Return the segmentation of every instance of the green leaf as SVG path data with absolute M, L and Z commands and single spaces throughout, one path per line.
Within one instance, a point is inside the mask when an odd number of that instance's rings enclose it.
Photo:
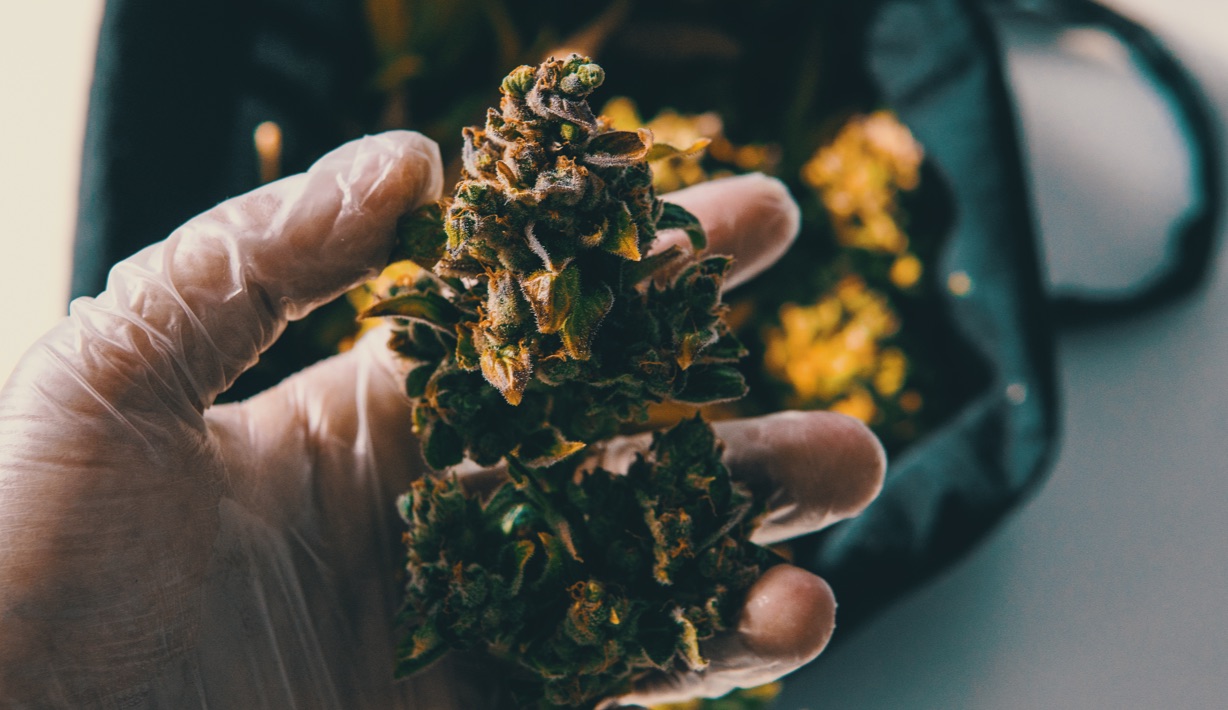
M 572 529 L 571 524 L 555 503 L 555 497 L 550 495 L 551 488 L 542 477 L 543 469 L 528 467 L 513 454 L 506 458 L 510 478 L 537 509 L 572 559 L 577 562 L 583 563 Z M 551 545 L 546 539 L 542 539 L 549 553 Z
M 532 374 L 533 363 L 531 350 L 519 344 L 515 344 L 497 348 L 487 349 L 480 354 L 480 367 L 484 377 L 491 385 L 498 389 L 508 403 L 514 406 L 519 404 Z
M 401 677 L 407 676 L 429 665 L 444 655 L 448 649 L 446 642 L 438 631 L 433 620 L 428 618 L 423 620 L 413 631 L 406 643 L 402 646 L 401 651 L 405 654 L 397 663 L 396 674 Z
M 583 159 L 586 163 L 600 167 L 623 167 L 644 161 L 653 143 L 652 134 L 648 129 L 641 128 L 636 131 L 612 131 L 595 136 L 589 141 L 586 154 Z
M 717 342 L 718 336 L 713 327 L 699 331 L 680 334 L 677 339 L 678 350 L 675 356 L 677 362 L 683 370 L 687 370 L 707 347 Z
M 552 465 L 585 448 L 585 444 L 580 442 L 566 440 L 558 430 L 552 427 L 548 427 L 540 430 L 525 438 L 517 448 L 512 451 L 513 455 L 530 467 L 544 467 Z
M 654 162 L 660 160 L 677 156 L 689 156 L 697 154 L 705 149 L 712 141 L 708 138 L 700 138 L 686 148 L 679 148 L 666 144 L 655 142 L 645 158 L 649 162 Z
M 693 275 L 687 278 L 703 278 L 714 279 L 720 282 L 727 276 L 733 264 L 733 257 L 718 254 L 704 257 L 697 262 L 693 270 Z
M 613 306 L 614 296 L 610 288 L 604 284 L 598 284 L 597 288 L 580 296 L 574 305 L 561 330 L 561 335 L 565 349 L 570 357 L 577 360 L 588 360 L 591 356 L 591 342 L 601 322 Z
M 644 257 L 636 262 L 623 262 L 623 274 L 626 284 L 638 284 L 651 277 L 663 269 L 667 268 L 674 262 L 686 256 L 677 246 L 672 246 L 664 250 Z
M 609 223 L 608 219 L 603 219 L 601 225 L 591 229 L 588 233 L 581 233 L 577 240 L 582 247 L 589 248 L 593 248 L 599 246 L 604 241 L 609 230 Z
M 398 219 L 396 226 L 396 245 L 390 258 L 390 262 L 409 260 L 427 269 L 432 269 L 444 255 L 447 236 L 443 227 L 443 213 L 439 203 L 432 202 L 417 209 Z
M 718 312 L 722 287 L 726 276 L 732 264 L 732 258 L 720 255 L 706 257 L 685 267 L 674 279 L 673 286 L 685 299 L 689 313 L 701 313 L 714 314 Z
M 693 671 L 699 671 L 705 669 L 708 665 L 708 661 L 701 655 L 698 644 L 698 634 L 696 628 L 684 614 L 682 608 L 678 607 L 674 612 L 673 616 L 681 628 L 681 634 L 679 640 L 679 650 L 688 667 Z
M 536 546 L 531 540 L 523 539 L 517 541 L 512 548 L 513 562 L 516 571 L 510 586 L 511 595 L 519 594 L 522 588 L 528 563 L 536 551 Z
M 704 351 L 702 357 L 705 362 L 734 363 L 747 355 L 747 350 L 736 336 L 728 332 L 721 334 L 718 340 Z
M 406 394 L 410 397 L 416 398 L 421 397 L 425 394 L 426 386 L 429 379 L 437 367 L 437 363 L 427 363 L 414 368 L 407 376 L 406 381 Z
M 514 337 L 521 329 L 528 317 L 528 312 L 514 277 L 510 270 L 502 269 L 489 279 L 487 296 L 486 311 L 489 329 L 501 339 L 505 340 Z
M 672 669 L 672 660 L 677 650 L 678 630 L 675 622 L 668 617 L 662 618 L 654 618 L 655 614 L 642 617 L 640 624 L 639 642 L 647 660 L 661 670 Z
M 562 326 L 571 312 L 580 290 L 580 273 L 577 267 L 566 267 L 557 273 L 549 271 L 538 271 L 523 279 L 520 284 L 522 292 L 528 301 L 536 319 L 538 332 L 545 334 L 557 332 Z
M 674 203 L 665 200 L 661 214 L 657 221 L 656 228 L 659 231 L 667 229 L 683 229 L 689 238 L 694 250 L 698 252 L 707 247 L 707 240 L 705 232 L 697 217 L 684 208 Z
M 713 457 L 713 452 L 718 446 L 715 430 L 697 413 L 695 416 L 684 419 L 670 429 L 654 435 L 652 449 L 658 459 L 685 468 L 689 462 L 704 462 Z M 719 464 L 719 454 L 714 461 Z
M 464 370 L 471 371 L 480 368 L 480 357 L 475 344 L 475 323 L 461 323 L 456 326 L 457 343 L 454 356 L 458 366 Z
M 421 322 L 450 334 L 460 318 L 460 311 L 450 302 L 438 293 L 430 292 L 416 291 L 375 302 L 359 314 L 358 318 L 387 317 L 399 317 Z
M 624 203 L 622 208 L 611 225 L 607 229 L 602 246 L 606 251 L 630 261 L 637 262 L 642 259 L 638 244 L 639 234 L 628 207 Z
M 473 211 L 455 202 L 443 219 L 443 225 L 446 238 L 446 248 L 451 252 L 455 253 L 464 245 L 475 237 L 478 229 L 480 217 Z
M 732 400 L 740 398 L 745 395 L 748 389 L 743 375 L 736 369 L 728 365 L 716 364 L 695 365 L 686 372 L 686 382 L 682 391 L 674 395 L 674 399 L 681 402 L 696 404 L 705 404 Z
M 440 470 L 460 463 L 463 459 L 463 443 L 461 437 L 454 428 L 442 421 L 435 421 L 427 430 L 423 438 L 423 455 L 427 462 L 433 469 Z
M 564 544 L 554 535 L 544 531 L 538 532 L 538 538 L 546 555 L 545 564 L 534 586 L 554 592 L 551 586 L 557 584 L 563 572 L 568 553 Z

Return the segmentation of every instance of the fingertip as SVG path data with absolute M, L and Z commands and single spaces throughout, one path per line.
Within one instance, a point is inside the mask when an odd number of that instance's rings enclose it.
M 755 219 L 764 233 L 774 236 L 773 242 L 777 250 L 773 257 L 772 261 L 790 247 L 800 232 L 801 218 L 800 207 L 783 181 L 771 176 L 756 172 L 730 178 L 731 183 L 744 192 Z
M 737 478 L 763 482 L 777 489 L 769 503 L 771 510 L 753 537 L 757 543 L 767 544 L 815 531 L 833 523 L 859 514 L 877 497 L 883 485 L 886 467 L 886 453 L 878 439 L 868 427 L 856 419 L 837 413 L 821 411 L 789 411 L 751 419 L 719 422 L 715 425 L 719 436 L 726 442 L 725 462 Z
M 792 244 L 800 231 L 800 208 L 783 182 L 761 173 L 751 173 L 699 184 L 664 196 L 666 200 L 679 204 L 699 218 L 707 233 L 710 252 L 732 254 L 735 258 L 735 268 L 726 281 L 726 287 L 732 287 L 753 277 L 778 260 Z
M 394 131 L 355 139 L 322 156 L 302 175 L 289 177 L 218 207 L 220 213 L 246 212 L 253 240 L 243 247 L 250 270 L 249 280 L 258 283 L 285 308 L 285 317 L 293 321 L 384 267 L 394 247 L 394 226 L 399 217 L 418 206 L 438 199 L 442 188 L 442 165 L 438 145 L 423 135 L 407 131 Z M 258 214 L 271 206 L 277 211 L 263 218 Z
M 640 680 L 633 691 L 618 700 L 646 705 L 678 702 L 697 697 L 718 697 L 738 688 L 748 688 L 775 681 L 812 660 L 827 646 L 835 627 L 836 604 L 833 592 L 824 580 L 795 566 L 783 564 L 768 569 L 748 591 L 734 629 L 702 643 L 701 652 L 710 660 L 707 669 L 701 672 L 654 673 Z
M 755 225 L 755 232 L 749 232 L 748 237 L 756 240 L 759 247 L 748 256 L 734 278 L 726 286 L 731 287 L 750 279 L 774 264 L 792 245 L 800 232 L 801 216 L 800 208 L 785 184 L 778 179 L 761 173 L 752 173 L 735 178 L 734 184 L 745 193 L 747 218 Z
M 816 426 L 821 426 L 828 431 L 832 449 L 830 455 L 845 474 L 834 480 L 825 490 L 832 514 L 844 518 L 857 516 L 876 499 L 883 487 L 887 465 L 887 454 L 880 440 L 865 423 L 852 417 L 834 412 L 811 412 L 811 416 Z
M 296 320 L 379 272 L 394 249 L 396 220 L 409 209 L 438 198 L 443 178 L 438 147 L 428 137 L 400 130 L 354 140 L 321 157 L 306 173 L 289 176 L 227 201 L 184 224 L 166 240 L 144 250 L 114 267 L 103 297 L 74 307 L 74 328 L 111 333 L 108 342 L 121 344 L 103 360 L 114 363 L 136 353 L 134 368 L 159 370 L 157 381 L 173 382 L 197 413 L 208 405 L 279 336 L 287 320 Z M 174 343 L 163 352 L 140 342 Z
M 379 256 L 385 260 L 392 247 L 390 239 L 393 225 L 400 216 L 421 205 L 438 199 L 442 189 L 442 163 L 438 145 L 431 139 L 412 131 L 393 131 L 355 139 L 333 150 L 316 161 L 307 171 L 308 184 L 305 191 L 310 199 L 288 200 L 282 208 L 296 210 L 299 215 L 308 216 L 311 204 L 325 210 L 336 209 L 332 222 L 314 217 L 298 223 L 307 223 L 316 234 L 324 227 L 336 238 L 352 240 L 375 232 L 389 250 Z M 331 235 L 326 233 L 319 235 L 326 239 Z
M 323 172 L 335 176 L 345 192 L 345 199 L 352 205 L 374 215 L 387 211 L 394 219 L 405 212 L 439 198 L 442 190 L 442 161 L 438 144 L 420 133 L 398 130 L 361 137 L 341 146 L 322 157 L 309 169 L 309 173 Z
M 827 646 L 835 627 L 836 602 L 832 588 L 821 578 L 794 565 L 782 564 L 768 569 L 749 590 L 738 624 L 737 632 L 746 648 L 755 656 L 768 661 L 770 665 L 797 667 L 815 658 Z

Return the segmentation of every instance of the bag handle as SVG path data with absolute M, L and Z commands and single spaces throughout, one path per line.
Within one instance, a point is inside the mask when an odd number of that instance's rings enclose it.
M 1057 295 L 1050 298 L 1050 309 L 1055 322 L 1062 325 L 1079 325 L 1131 317 L 1186 297 L 1202 285 L 1211 269 L 1224 205 L 1223 176 L 1220 161 L 1220 142 L 1209 105 L 1197 82 L 1166 45 L 1149 30 L 1138 23 L 1093 0 L 1060 0 L 1037 6 L 1013 8 L 1068 23 L 1097 27 L 1112 34 L 1130 50 L 1144 73 L 1152 79 L 1171 110 L 1185 140 L 1193 174 L 1193 203 L 1174 222 L 1170 241 L 1172 263 L 1130 294 L 1109 296 L 1086 293 Z

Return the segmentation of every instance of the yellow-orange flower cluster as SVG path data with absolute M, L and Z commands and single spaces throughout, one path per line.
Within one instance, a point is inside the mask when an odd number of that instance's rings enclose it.
M 902 218 L 897 195 L 902 191 L 910 191 L 918 187 L 924 151 L 910 132 L 890 111 L 878 111 L 866 116 L 858 116 L 848 121 L 831 143 L 820 148 L 802 168 L 801 175 L 806 184 L 816 190 L 831 218 L 837 239 L 843 246 L 896 255 L 889 277 L 898 288 L 910 288 L 920 280 L 922 264 L 909 250 L 909 239 L 901 224 Z
M 714 111 L 698 114 L 680 114 L 672 110 L 664 110 L 645 123 L 632 99 L 617 96 L 604 106 L 601 113 L 614 129 L 633 131 L 641 127 L 651 130 L 656 143 L 680 147 L 680 152 L 652 161 L 654 187 L 658 193 L 668 192 L 738 172 L 758 171 L 772 174 L 779 161 L 780 150 L 776 146 L 757 144 L 735 145 L 725 137 L 722 119 Z M 724 167 L 708 170 L 701 164 L 705 152 L 715 162 Z
M 899 329 L 899 319 L 882 295 L 870 289 L 859 276 L 851 275 L 842 279 L 832 291 L 811 305 L 785 304 L 779 311 L 780 326 L 768 327 L 763 335 L 766 346 L 764 365 L 769 374 L 790 385 L 795 399 L 789 405 L 804 408 L 826 408 L 852 416 L 869 424 L 880 421 L 882 402 L 905 396 L 919 409 L 919 396 L 914 392 L 903 392 L 908 372 L 908 361 L 904 352 L 888 343 Z
M 792 389 L 792 407 L 832 409 L 871 424 L 883 423 L 889 412 L 911 416 L 922 408 L 921 394 L 906 388 L 910 365 L 904 351 L 892 344 L 901 324 L 887 297 L 868 286 L 858 274 L 845 275 L 832 290 L 811 304 L 787 303 L 778 312 L 779 325 L 764 329 L 766 371 Z M 888 277 L 895 287 L 908 290 L 920 282 L 924 265 L 910 250 L 898 194 L 918 188 L 924 152 L 908 130 L 890 111 L 880 111 L 850 119 L 831 143 L 820 148 L 802 168 L 801 177 L 816 192 L 831 221 L 837 242 L 846 249 L 863 250 L 892 257 Z

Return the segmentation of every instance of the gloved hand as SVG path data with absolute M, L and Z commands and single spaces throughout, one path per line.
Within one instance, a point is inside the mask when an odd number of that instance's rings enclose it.
M 212 407 L 215 398 L 273 342 L 286 324 L 376 273 L 390 255 L 396 217 L 439 196 L 442 181 L 438 148 L 420 135 L 398 131 L 352 142 L 325 156 L 309 170 L 221 204 L 116 267 L 102 296 L 74 301 L 69 316 L 29 350 L 0 394 L 0 704 L 5 707 L 330 708 L 485 708 L 494 682 L 475 660 L 457 654 L 406 681 L 393 680 L 393 620 L 401 595 L 396 579 L 401 529 L 393 501 L 423 470 L 395 363 L 378 335 L 246 402 Z M 759 536 L 766 542 L 809 532 L 863 509 L 882 485 L 883 450 L 863 426 L 839 415 L 786 413 L 719 426 L 735 476 L 771 478 L 779 489 Z M 627 701 L 648 702 L 681 695 L 714 694 L 775 679 L 813 658 L 826 643 L 834 624 L 834 600 L 825 582 L 800 569 L 783 565 L 769 570 L 752 589 L 736 630 L 705 645 L 712 666 L 705 673 L 654 679 Z M 780 255 L 797 229 L 797 209 L 778 182 L 745 176 L 678 192 L 674 198 L 702 218 L 714 250 L 736 255 L 739 281 Z M 631 440 L 610 445 L 613 452 L 636 444 Z

